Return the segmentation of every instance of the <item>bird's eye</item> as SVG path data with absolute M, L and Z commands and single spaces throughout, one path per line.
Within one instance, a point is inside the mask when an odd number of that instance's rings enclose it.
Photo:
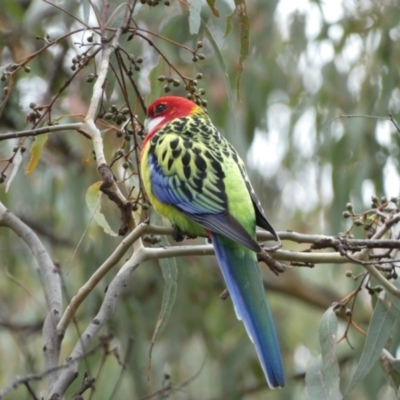
M 158 104 L 155 108 L 155 114 L 159 114 L 166 110 L 167 106 L 164 104 Z

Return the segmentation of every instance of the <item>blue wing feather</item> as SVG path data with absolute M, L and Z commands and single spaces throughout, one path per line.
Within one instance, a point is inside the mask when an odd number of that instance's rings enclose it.
M 154 157 L 150 157 L 152 189 L 153 193 L 160 202 L 174 206 L 185 215 L 189 218 L 205 228 L 213 232 L 219 233 L 239 243 L 256 252 L 262 251 L 260 246 L 243 227 L 227 210 L 227 205 L 216 203 L 206 202 L 202 196 L 194 191 L 190 191 L 182 189 L 189 182 L 182 181 L 177 174 L 165 175 L 157 161 Z

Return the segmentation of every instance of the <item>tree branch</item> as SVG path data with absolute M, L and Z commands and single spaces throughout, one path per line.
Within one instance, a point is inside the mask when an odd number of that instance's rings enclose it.
M 82 127 L 82 123 L 69 123 L 71 124 L 66 124 L 46 126 L 39 128 L 22 131 L 10 133 L 0 134 L 0 141 L 16 138 L 35 136 L 47 133 L 54 132 L 73 130 L 79 131 Z
M 66 390 L 78 375 L 79 358 L 85 354 L 90 344 L 95 336 L 110 318 L 114 310 L 117 301 L 122 291 L 127 284 L 130 277 L 139 264 L 147 259 L 147 252 L 142 250 L 134 253 L 121 269 L 119 273 L 114 277 L 107 290 L 105 297 L 98 313 L 80 337 L 76 345 L 71 354 L 67 359 L 67 363 L 50 393 L 49 400 L 61 399 Z
M 40 275 L 49 311 L 44 322 L 43 332 L 42 334 L 45 369 L 50 370 L 54 369 L 58 364 L 61 341 L 61 337 L 56 334 L 56 328 L 62 312 L 62 300 L 61 283 L 59 273 L 47 251 L 35 233 L 0 202 L 0 226 L 8 227 L 12 230 L 27 244 L 38 263 Z M 57 369 L 48 374 L 50 388 L 57 378 L 58 374 Z
M 138 240 L 147 229 L 147 223 L 141 223 L 125 238 L 121 242 L 115 250 L 110 256 L 96 271 L 83 286 L 82 286 L 71 300 L 60 320 L 57 327 L 57 331 L 59 335 L 63 335 L 71 320 L 75 314 L 78 308 L 83 301 L 91 292 L 111 268 L 117 264 L 132 244 Z
M 385 289 L 396 297 L 400 298 L 400 291 L 377 270 L 372 264 L 362 263 L 368 256 L 371 247 L 365 245 L 366 240 L 348 239 L 322 235 L 306 235 L 287 231 L 285 232 L 278 232 L 278 236 L 283 240 L 290 240 L 299 243 L 311 243 L 318 244 L 318 248 L 322 248 L 331 247 L 337 249 L 343 243 L 355 246 L 365 246 L 362 250 L 352 254 L 351 257 L 347 257 L 339 252 L 318 253 L 306 252 L 298 252 L 280 249 L 279 250 L 269 251 L 267 247 L 263 249 L 270 253 L 274 259 L 284 261 L 317 264 L 325 263 L 330 264 L 339 264 L 352 263 L 362 265 Z M 199 245 L 191 248 L 191 246 L 177 246 L 164 249 L 159 248 L 150 249 L 153 253 L 150 258 L 160 258 L 193 255 L 208 255 L 215 254 L 211 245 Z M 398 213 L 384 223 L 371 238 L 372 247 L 382 247 L 376 245 L 389 229 L 395 224 L 400 221 L 400 213 Z M 155 234 L 173 234 L 173 228 L 169 228 L 156 226 L 149 226 L 148 232 Z M 257 231 L 257 240 L 269 240 L 273 239 L 272 234 L 264 231 Z M 400 240 L 386 240 L 381 241 L 389 248 L 400 248 Z
M 82 130 L 86 132 L 92 140 L 99 174 L 103 177 L 104 185 L 102 191 L 108 196 L 110 200 L 114 201 L 121 210 L 123 225 L 120 230 L 120 234 L 123 235 L 127 233 L 126 225 L 132 230 L 135 225 L 134 217 L 130 211 L 129 202 L 121 192 L 106 161 L 103 142 L 101 134 L 95 123 L 96 116 L 104 91 L 105 82 L 110 63 L 111 56 L 119 46 L 119 38 L 126 30 L 126 26 L 129 20 L 131 13 L 130 3 L 125 12 L 123 22 L 114 35 L 111 44 L 105 47 L 102 53 L 102 57 L 96 81 L 93 87 L 93 93 L 87 114 L 82 125 Z
M 399 298 L 400 298 L 400 290 L 398 289 L 381 274 L 372 264 L 366 264 L 362 266 L 390 293 Z M 379 239 L 385 235 L 393 225 L 400 221 L 400 213 L 397 213 L 389 219 L 387 219 L 371 238 L 373 240 Z M 369 250 L 370 249 L 366 248 L 355 254 L 352 256 L 360 260 L 365 259 L 369 255 Z

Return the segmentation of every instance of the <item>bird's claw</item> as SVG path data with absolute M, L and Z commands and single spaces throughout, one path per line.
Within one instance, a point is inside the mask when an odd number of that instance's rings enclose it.
M 172 237 L 176 242 L 180 242 L 184 240 L 185 237 L 182 231 L 175 225 L 173 225 L 173 232 Z
M 266 263 L 272 272 L 276 274 L 277 275 L 286 271 L 289 267 L 279 262 L 269 255 L 266 251 L 262 250 L 261 252 L 257 253 L 257 257 L 259 262 L 261 261 Z
M 180 242 L 184 240 L 186 238 L 190 239 L 194 239 L 198 237 L 196 236 L 187 234 L 181 231 L 180 228 L 175 225 L 173 225 L 174 233 L 173 231 L 172 237 L 176 242 Z

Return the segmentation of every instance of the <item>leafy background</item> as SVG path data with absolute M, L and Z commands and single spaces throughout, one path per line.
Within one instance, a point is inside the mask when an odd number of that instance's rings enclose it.
M 204 74 L 200 84 L 206 90 L 207 110 L 216 125 L 236 147 L 249 167 L 251 179 L 269 218 L 277 230 L 292 230 L 306 233 L 337 234 L 349 226 L 340 216 L 349 200 L 357 211 L 370 207 L 371 194 L 390 197 L 399 195 L 398 157 L 400 136 L 388 114 L 396 120 L 400 107 L 399 69 L 400 11 L 397 1 L 273 1 L 255 0 L 247 4 L 247 19 L 234 11 L 244 6 L 244 1 L 188 1 L 190 6 L 171 0 L 171 6 L 138 4 L 135 19 L 140 27 L 169 39 L 153 39 L 172 64 L 185 75 Z M 93 399 L 109 399 L 117 382 L 119 390 L 116 398 L 142 398 L 171 383 L 173 399 L 308 399 L 312 394 L 305 391 L 304 376 L 306 369 L 320 353 L 319 328 L 324 311 L 358 285 L 344 275 L 349 266 L 321 265 L 314 268 L 294 268 L 277 278 L 263 266 L 263 273 L 281 345 L 287 378 L 287 388 L 269 392 L 251 344 L 228 301 L 219 300 L 224 286 L 213 256 L 177 259 L 178 271 L 176 301 L 168 321 L 153 350 L 151 367 L 148 371 L 150 343 L 162 302 L 165 283 L 158 263 L 146 263 L 136 271 L 105 331 L 114 334 L 110 347 L 117 350 L 122 361 L 127 354 L 127 369 L 118 383 L 121 368 L 115 355 L 97 352 L 80 369 L 89 371 L 98 381 Z M 88 188 L 99 180 L 87 138 L 71 132 L 51 133 L 35 170 L 27 175 L 23 172 L 29 161 L 28 151 L 8 192 L 0 190 L 0 200 L 37 231 L 63 272 L 65 294 L 69 299 L 122 240 L 106 234 L 93 220 L 92 212 L 84 203 Z M 40 329 L 47 310 L 30 252 L 13 233 L 3 228 L 0 232 L 0 357 L 0 387 L 10 383 L 16 376 L 43 371 Z M 63 41 L 30 62 L 30 73 L 19 73 L 13 91 L 1 114 L 0 127 L 2 133 L 27 129 L 26 117 L 31 101 L 46 104 L 71 74 L 71 59 L 83 50 L 75 43 L 81 40 L 81 33 Z M 38 50 L 43 44 L 36 36 L 58 37 L 78 27 L 78 21 L 41 0 L 2 0 L 0 19 L 0 65 L 6 65 Z M 163 93 L 163 85 L 155 78 L 170 69 L 145 42 L 135 38 L 123 44 L 129 53 L 143 56 L 143 64 L 135 76 L 146 102 Z M 93 84 L 86 82 L 86 75 L 94 71 L 92 64 L 63 92 L 53 111 L 54 115 L 85 114 Z M 80 333 L 100 307 L 105 288 L 116 272 L 110 272 L 76 315 L 76 326 L 69 329 L 63 345 L 62 359 L 68 356 Z M 364 335 L 350 329 L 349 344 L 344 340 L 337 347 L 342 393 L 351 381 L 365 342 Z M 396 395 L 378 365 L 346 398 L 353 399 L 396 399 Z M 372 313 L 371 295 L 361 292 L 354 311 L 357 323 L 367 331 Z M 92 23 L 94 16 L 86 1 L 57 3 L 70 13 Z M 191 62 L 191 56 L 170 42 L 175 41 L 194 49 L 199 39 L 204 42 L 205 61 Z M 119 230 L 119 215 L 113 204 L 103 200 L 102 209 L 113 231 Z M 111 74 L 106 88 L 108 105 L 123 102 Z M 121 140 L 113 133 L 104 133 L 107 160 L 111 159 Z M 0 157 L 7 158 L 17 141 L 1 141 Z M 117 1 L 110 1 L 110 10 L 116 10 L 112 25 L 117 26 L 121 19 Z M 390 339 L 394 356 L 399 340 L 397 324 Z M 22 386 L 10 398 L 20 399 L 27 393 Z M 36 383 L 38 392 L 45 389 L 45 380 Z M 182 87 L 172 90 L 173 94 L 184 94 Z M 346 325 L 339 319 L 339 336 Z M 361 228 L 352 232 L 363 238 Z M 354 273 L 361 272 L 361 267 L 351 267 Z M 343 116 L 367 115 L 381 118 Z

